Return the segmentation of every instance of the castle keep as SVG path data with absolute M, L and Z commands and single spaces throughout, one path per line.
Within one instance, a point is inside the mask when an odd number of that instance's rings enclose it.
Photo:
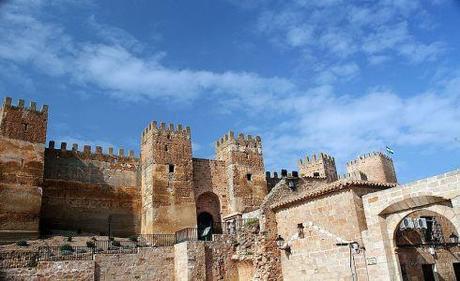
M 87 246 L 69 245 L 71 251 L 49 247 L 27 250 L 0 246 L 0 280 L 141 280 L 360 280 L 423 280 L 430 274 L 444 281 L 460 277 L 460 249 L 458 241 L 460 222 L 460 171 L 455 171 L 402 186 L 398 184 L 392 159 L 381 152 L 368 153 L 348 162 L 345 175 L 338 175 L 334 157 L 324 153 L 307 156 L 298 162 L 298 171 L 265 172 L 261 137 L 229 132 L 215 142 L 215 159 L 193 158 L 191 128 L 180 125 L 150 122 L 140 135 L 140 157 L 132 151 L 64 143 L 47 142 L 48 109 L 46 105 L 40 108 L 32 101 L 27 107 L 22 99 L 15 103 L 7 96 L 0 109 L 0 243 L 22 240 L 36 241 L 39 236 L 55 239 L 57 234 L 65 232 L 93 238 Z M 135 235 L 136 241 L 114 241 L 109 238 L 123 239 Z M 79 252 L 85 246 L 86 255 Z
M 3 239 L 23 237 L 38 237 L 39 233 L 57 230 L 76 230 L 80 232 L 107 233 L 109 222 L 111 234 L 125 236 L 142 233 L 173 233 L 177 230 L 220 222 L 225 217 L 236 213 L 249 212 L 257 209 L 267 193 L 267 186 L 262 155 L 261 138 L 230 132 L 216 142 L 216 160 L 192 158 L 191 128 L 177 125 L 153 122 L 146 127 L 140 137 L 141 157 L 135 156 L 133 151 L 125 152 L 122 148 L 115 152 L 113 148 L 93 147 L 86 145 L 82 148 L 75 144 L 49 142 L 45 148 L 48 114 L 48 106 L 38 109 L 33 101 L 27 107 L 22 99 L 13 105 L 11 98 L 7 97 L 1 109 L 0 177 L 1 207 L 0 235 Z

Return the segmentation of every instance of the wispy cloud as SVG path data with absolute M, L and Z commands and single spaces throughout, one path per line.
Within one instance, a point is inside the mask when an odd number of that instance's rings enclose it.
M 387 88 L 373 88 L 364 93 L 351 96 L 333 85 L 336 80 L 349 80 L 361 73 L 362 66 L 349 57 L 360 53 L 373 64 L 383 63 L 396 57 L 402 57 L 413 64 L 436 59 L 444 45 L 439 42 L 423 42 L 411 35 L 407 18 L 421 8 L 412 1 L 379 1 L 376 6 L 355 7 L 347 1 L 332 0 L 324 1 L 294 1 L 287 5 L 281 4 L 279 11 L 266 11 L 260 15 L 259 30 L 287 47 L 310 51 L 320 47 L 327 58 L 314 64 L 316 86 L 306 87 L 284 77 L 264 77 L 256 73 L 237 71 L 215 72 L 203 69 L 178 69 L 163 63 L 167 56 L 163 51 L 145 51 L 143 44 L 124 30 L 98 23 L 93 17 L 88 20 L 89 26 L 98 31 L 100 40 L 95 42 L 80 41 L 70 35 L 57 23 L 44 20 L 39 13 L 45 2 L 36 1 L 7 5 L 3 9 L 0 22 L 0 63 L 19 65 L 30 65 L 44 74 L 61 77 L 79 86 L 94 89 L 113 98 L 133 101 L 165 99 L 172 102 L 198 102 L 202 99 L 211 99 L 221 112 L 242 112 L 252 115 L 258 131 L 263 136 L 267 166 L 272 167 L 291 162 L 304 152 L 325 151 L 347 160 L 359 153 L 379 148 L 387 144 L 441 147 L 459 147 L 453 140 L 460 135 L 460 75 L 453 76 L 429 90 L 407 97 Z M 84 139 L 65 137 L 64 141 L 95 143 Z M 268 124 L 274 118 L 283 122 Z M 337 13 L 342 8 L 350 13 Z M 201 148 L 194 143 L 195 150 Z
M 275 1 L 269 1 L 261 2 L 257 8 L 261 10 L 257 25 L 258 31 L 266 35 L 279 46 L 288 47 L 301 50 L 305 52 L 319 54 L 318 60 L 327 61 L 348 58 L 353 55 L 360 55 L 365 57 L 372 63 L 383 63 L 382 55 L 400 57 L 411 63 L 419 63 L 436 59 L 445 49 L 444 43 L 435 41 L 423 40 L 414 36 L 412 30 L 417 28 L 408 24 L 409 18 L 412 22 L 423 21 L 428 15 L 419 1 L 398 1 L 380 0 L 367 3 L 360 1 L 341 1 L 337 0 L 319 1 L 311 1 L 297 0 L 295 1 L 284 1 L 280 4 L 274 5 Z M 427 1 L 426 5 L 431 5 Z

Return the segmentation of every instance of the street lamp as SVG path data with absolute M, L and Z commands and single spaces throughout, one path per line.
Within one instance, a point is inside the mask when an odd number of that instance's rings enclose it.
M 278 235 L 278 236 L 275 241 L 277 245 L 278 248 L 285 251 L 286 253 L 290 253 L 291 251 L 290 247 L 281 236 L 282 235 Z
M 459 240 L 459 238 L 456 234 L 452 233 L 449 237 L 449 239 L 450 243 L 454 244 L 458 244 Z
M 276 243 L 279 249 L 282 249 L 284 245 L 285 240 L 280 236 L 282 235 L 278 235 L 278 236 L 275 241 L 276 241 Z

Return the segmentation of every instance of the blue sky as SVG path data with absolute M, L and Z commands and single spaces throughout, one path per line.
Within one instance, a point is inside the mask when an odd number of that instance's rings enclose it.
M 19 0 L 0 2 L 0 95 L 46 103 L 50 106 L 48 139 L 73 143 L 121 147 L 138 150 L 140 133 L 150 120 L 180 123 L 192 127 L 194 157 L 214 158 L 214 141 L 229 130 L 262 136 L 266 170 L 295 169 L 297 160 L 308 154 L 326 152 L 336 157 L 339 172 L 344 172 L 344 163 L 360 154 L 390 146 L 396 152 L 394 159 L 400 182 L 406 182 L 460 167 L 460 2 L 452 0 L 383 0 L 377 1 L 313 0 L 276 1 L 263 0 L 134 1 Z

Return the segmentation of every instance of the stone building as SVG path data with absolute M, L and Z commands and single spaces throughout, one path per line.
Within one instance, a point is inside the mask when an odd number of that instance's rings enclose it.
M 50 140 L 45 148 L 48 114 L 48 106 L 38 109 L 33 101 L 27 108 L 23 100 L 14 105 L 11 98 L 6 98 L 0 110 L 0 242 L 37 238 L 40 234 L 52 234 L 62 231 L 124 237 L 132 236 L 169 235 L 174 243 L 154 244 L 126 255 L 93 252 L 90 260 L 62 261 L 39 261 L 35 267 L 27 269 L 24 261 L 38 253 L 20 253 L 0 250 L 0 279 L 13 280 L 68 278 L 76 280 L 370 280 L 455 280 L 460 274 L 458 231 L 460 224 L 460 170 L 404 185 L 398 185 L 392 159 L 381 152 L 367 153 L 347 163 L 347 174 L 338 177 L 334 158 L 324 153 L 309 156 L 298 162 L 299 171 L 265 172 L 261 138 L 231 132 L 216 140 L 216 159 L 193 158 L 191 146 L 191 128 L 179 125 L 151 122 L 140 135 L 140 158 L 129 150 L 108 148 L 60 144 Z M 182 239 L 179 234 L 185 231 L 197 239 Z M 15 265 L 4 270 L 4 265 Z

